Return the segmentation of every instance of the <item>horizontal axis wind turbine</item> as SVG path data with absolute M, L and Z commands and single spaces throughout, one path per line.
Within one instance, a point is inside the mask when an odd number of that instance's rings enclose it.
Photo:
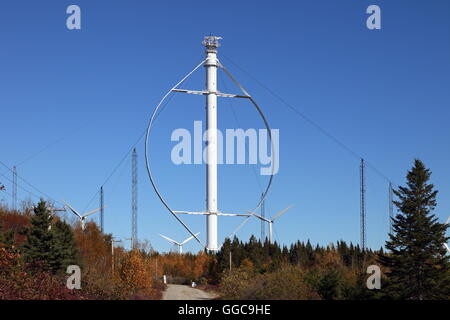
M 254 213 L 255 212 L 250 212 L 250 214 L 263 221 L 268 223 L 269 229 L 269 243 L 272 244 L 273 242 L 273 234 L 272 236 L 273 228 L 273 224 L 276 219 L 277 219 L 288 210 L 292 207 L 294 206 L 292 205 L 291 205 L 279 212 L 270 219 L 263 217 Z
M 98 211 L 102 209 L 103 208 L 98 208 L 89 212 L 82 214 L 81 214 L 66 202 L 64 201 L 63 200 L 64 205 L 73 213 L 79 218 L 82 230 L 84 231 L 85 229 L 85 221 L 87 217 Z
M 182 249 L 183 245 L 184 245 L 194 238 L 200 234 L 200 232 L 197 233 L 193 235 L 181 242 L 179 242 L 161 234 L 159 234 L 161 237 L 170 242 L 174 244 L 178 247 L 178 251 L 181 255 L 182 253 Z

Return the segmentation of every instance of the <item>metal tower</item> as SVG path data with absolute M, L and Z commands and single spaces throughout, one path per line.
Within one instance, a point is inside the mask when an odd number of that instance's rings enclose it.
M 217 215 L 218 208 L 217 189 L 217 160 L 218 156 L 217 151 L 217 69 L 218 65 L 217 54 L 217 49 L 219 46 L 220 37 L 211 37 L 204 38 L 203 44 L 206 48 L 207 57 L 204 65 L 206 70 L 206 88 L 207 92 L 206 99 L 206 111 L 207 125 L 206 138 L 207 142 L 206 159 L 207 166 L 206 171 L 207 179 L 206 190 L 206 210 L 208 213 L 206 217 L 207 223 L 207 249 L 211 251 L 217 251 L 218 247 L 217 238 L 218 234 Z
M 12 195 L 12 201 L 13 201 L 12 205 L 12 209 L 15 210 L 17 209 L 17 173 L 16 166 L 13 166 L 13 178 Z
M 265 241 L 265 223 L 267 223 L 263 220 L 261 220 L 261 242 L 264 243 Z M 262 219 L 263 218 L 265 218 L 265 201 L 262 193 L 261 197 L 262 201 L 260 211 Z
M 394 218 L 393 207 L 393 191 L 392 184 L 393 183 L 389 182 L 389 232 L 392 233 L 393 233 L 393 229 L 392 220 Z
M 217 166 L 218 162 L 217 103 L 217 97 L 247 99 L 255 108 L 262 119 L 269 134 L 269 138 L 271 142 L 272 150 L 274 150 L 274 145 L 272 139 L 271 130 L 265 117 L 261 109 L 254 100 L 242 86 L 220 62 L 217 58 L 217 51 L 221 37 L 212 36 L 208 36 L 204 38 L 202 45 L 206 48 L 206 58 L 202 61 L 178 83 L 164 95 L 152 113 L 147 129 L 145 141 L 145 153 L 146 167 L 149 178 L 155 192 L 162 203 L 165 207 L 177 220 L 196 240 L 203 247 L 210 252 L 215 252 L 219 250 L 218 241 L 218 216 L 244 216 L 248 218 L 256 212 L 260 207 L 263 199 L 260 200 L 255 208 L 248 214 L 225 213 L 218 210 L 218 173 Z M 171 208 L 159 190 L 157 186 L 151 170 L 149 152 L 150 148 L 149 143 L 150 132 L 157 116 L 159 110 L 170 94 L 174 92 L 201 95 L 206 97 L 206 159 L 206 208 L 203 212 L 195 211 L 176 211 Z M 178 216 L 179 214 L 202 215 L 206 215 L 206 235 L 207 241 L 205 246 L 183 220 Z M 188 78 L 202 65 L 205 67 L 206 75 L 206 89 L 201 91 L 181 89 L 177 88 Z M 223 70 L 233 83 L 238 87 L 242 94 L 237 94 L 223 93 L 218 91 L 217 80 L 217 75 L 218 69 Z M 264 199 L 266 197 L 271 185 L 274 173 L 274 166 L 272 166 L 272 171 L 263 195 Z M 272 161 L 278 161 L 276 156 L 272 155 Z M 236 230 L 237 230 L 243 225 L 241 223 Z M 234 231 L 231 236 L 236 232 Z
M 365 164 L 364 159 L 361 159 L 360 170 L 360 241 L 361 249 L 364 250 L 366 249 L 366 213 L 365 192 Z
M 101 186 L 100 191 L 100 225 L 101 231 L 103 234 L 104 230 L 104 195 L 103 186 Z
M 132 241 L 131 245 L 134 250 L 137 246 L 137 240 L 138 242 L 137 233 L 137 153 L 136 148 L 134 148 L 132 154 L 132 238 L 131 236 Z

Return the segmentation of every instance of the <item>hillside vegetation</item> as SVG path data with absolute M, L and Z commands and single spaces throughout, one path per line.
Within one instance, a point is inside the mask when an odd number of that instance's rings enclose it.
M 432 184 L 428 183 L 431 173 L 420 160 L 415 160 L 413 168 L 407 173 L 407 185 L 394 191 L 398 213 L 393 220 L 393 232 L 386 243 L 386 250 L 363 250 L 357 245 L 341 241 L 324 247 L 299 241 L 289 246 L 281 246 L 277 243 L 261 242 L 253 236 L 246 242 L 237 239 L 226 239 L 219 252 L 212 254 L 204 252 L 180 254 L 176 253 L 159 254 L 146 243 L 139 244 L 138 249 L 128 251 L 121 247 L 115 248 L 113 257 L 111 248 L 112 236 L 101 232 L 96 223 L 88 222 L 84 231 L 78 224 L 70 225 L 51 214 L 45 200 L 19 211 L 0 208 L 0 299 L 160 299 L 163 288 L 162 279 L 165 274 L 171 283 L 188 284 L 194 281 L 205 289 L 213 289 L 225 299 L 316 299 L 339 300 L 378 299 L 450 299 L 450 265 L 449 256 L 444 246 L 450 239 L 446 234 L 448 226 L 439 222 L 434 213 L 437 192 Z M 366 285 L 367 269 L 370 265 L 380 266 L 382 273 L 382 287 L 377 290 L 369 290 Z M 81 289 L 68 290 L 66 268 L 70 265 L 78 265 L 81 269 Z

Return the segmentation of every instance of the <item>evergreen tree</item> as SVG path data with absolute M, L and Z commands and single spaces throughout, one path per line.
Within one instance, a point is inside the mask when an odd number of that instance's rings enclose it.
M 333 269 L 327 271 L 321 278 L 318 283 L 317 290 L 318 294 L 325 300 L 333 300 L 337 298 L 338 294 L 339 287 L 341 279 L 342 278 L 338 271 Z
M 27 237 L 26 241 L 24 242 L 22 250 L 25 261 L 34 266 L 38 266 L 44 270 L 50 271 L 51 270 L 56 258 L 53 251 L 54 243 L 53 233 L 49 229 L 52 218 L 46 206 L 45 201 L 41 200 L 34 209 L 34 214 L 30 220 L 31 224 L 26 233 Z
M 388 270 L 387 274 L 388 278 L 385 291 L 390 298 L 399 299 L 448 299 L 450 294 L 450 262 L 443 245 L 449 239 L 446 235 L 447 226 L 438 222 L 438 218 L 432 213 L 436 206 L 436 196 L 438 191 L 434 190 L 434 185 L 428 183 L 431 173 L 420 160 L 415 160 L 414 167 L 407 173 L 407 185 L 393 191 L 399 201 L 393 201 L 400 212 L 393 219 L 393 233 L 389 235 L 389 239 L 386 243 L 386 248 L 389 252 L 385 254 L 380 254 L 379 260 Z
M 31 219 L 31 225 L 26 232 L 27 238 L 23 245 L 22 250 L 25 261 L 34 267 L 54 273 L 65 271 L 63 268 L 70 264 L 78 264 L 78 258 L 72 231 L 66 223 L 59 222 L 50 228 L 51 222 L 53 218 L 48 209 L 45 201 L 41 200 L 34 209 L 34 214 Z
M 57 256 L 56 265 L 52 266 L 57 270 L 66 270 L 68 265 L 81 265 L 79 257 L 79 252 L 77 246 L 76 248 L 73 232 L 70 226 L 66 223 L 62 221 L 58 220 L 53 227 L 52 231 L 54 235 L 55 245 L 55 252 Z
M 3 228 L 1 224 L 0 225 L 0 244 L 9 250 L 10 250 L 13 248 L 15 241 L 14 236 L 15 236 L 13 231 L 12 230 L 4 231 L 1 229 Z

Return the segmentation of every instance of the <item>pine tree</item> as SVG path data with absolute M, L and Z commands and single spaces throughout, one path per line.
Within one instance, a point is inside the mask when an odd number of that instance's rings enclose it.
M 438 218 L 433 214 L 436 204 L 436 196 L 438 192 L 433 185 L 428 183 L 431 173 L 420 160 L 415 160 L 414 167 L 407 173 L 407 186 L 398 188 L 394 193 L 398 200 L 393 202 L 400 212 L 393 219 L 393 233 L 389 235 L 390 240 L 385 243 L 388 253 L 379 255 L 379 260 L 388 270 L 387 275 L 388 279 L 385 290 L 389 298 L 400 299 L 448 299 L 450 294 L 450 262 L 443 245 L 450 238 L 446 237 L 447 225 L 438 222 Z

